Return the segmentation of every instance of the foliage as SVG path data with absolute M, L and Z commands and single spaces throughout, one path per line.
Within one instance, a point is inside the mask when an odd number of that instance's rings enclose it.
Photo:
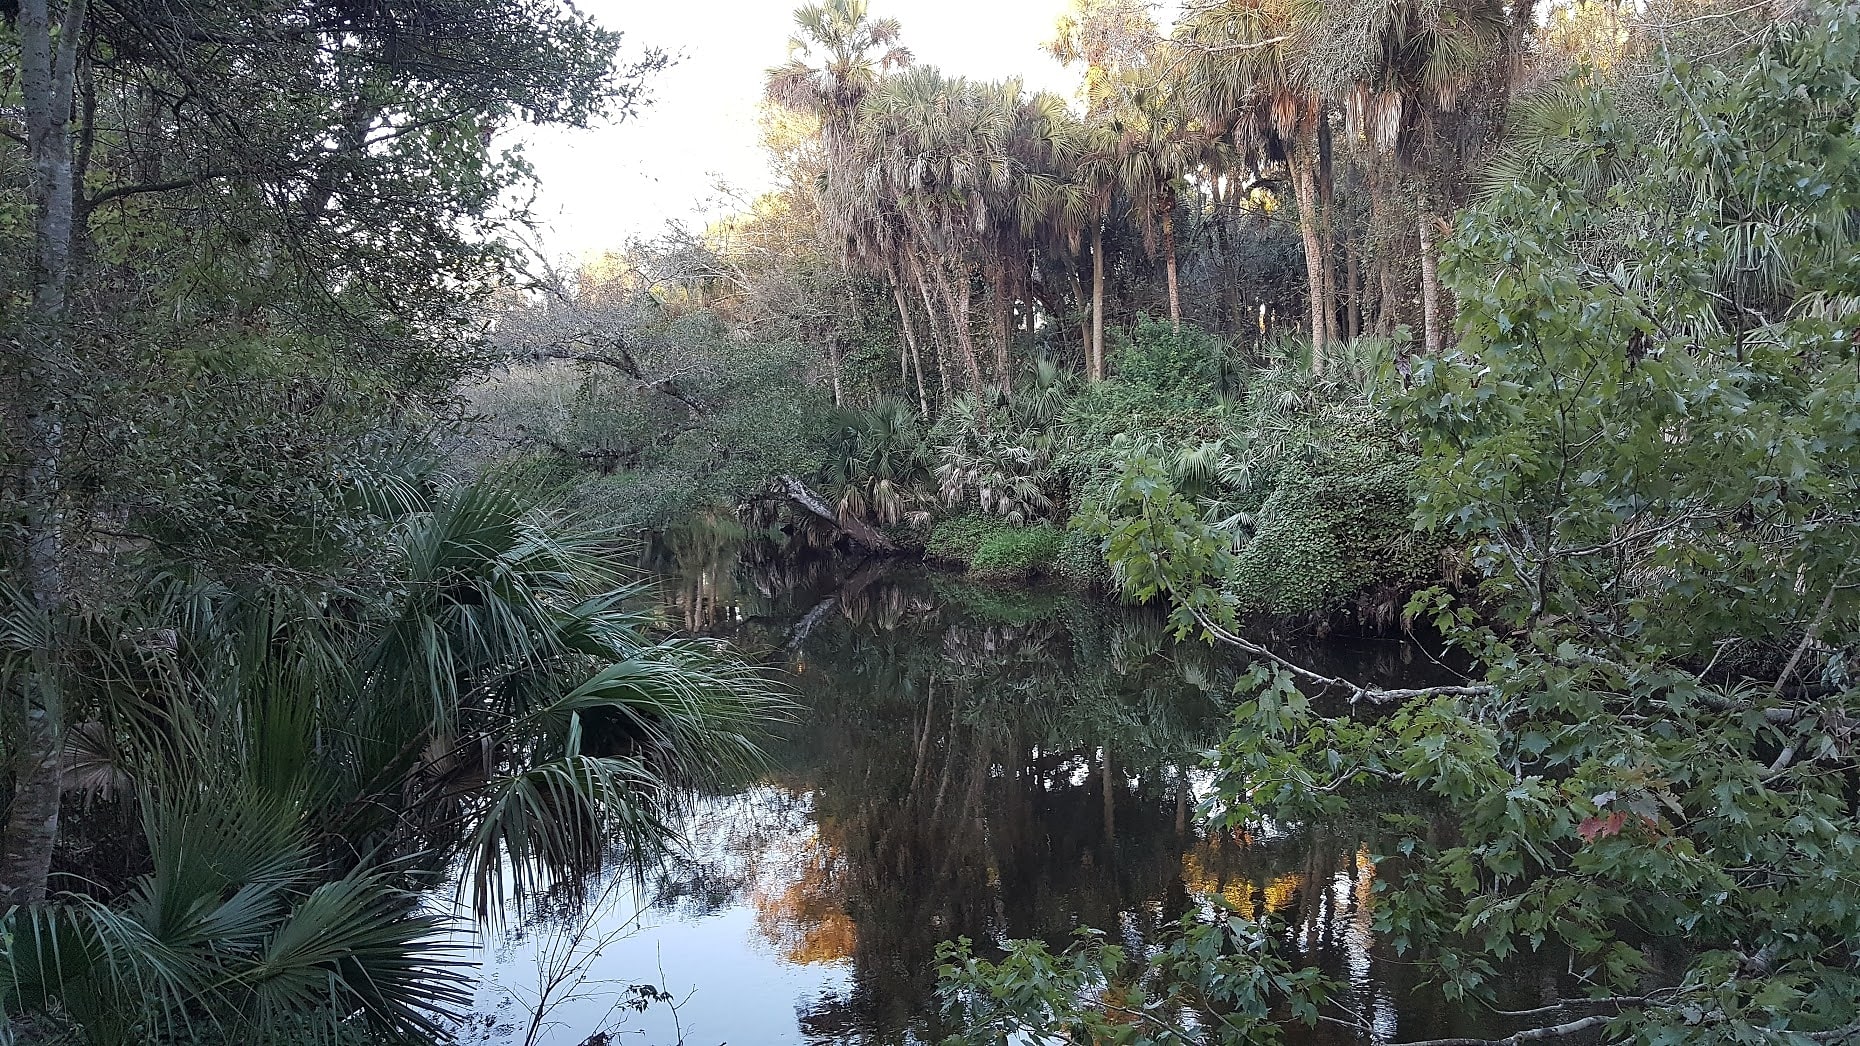
M 1050 571 L 1062 543 L 1062 531 L 1048 523 L 1033 526 L 996 532 L 978 546 L 971 562 L 971 571 L 979 576 L 1000 577 L 1025 577 Z
M 1049 571 L 1061 545 L 1063 532 L 1049 524 L 1022 526 L 985 516 L 969 515 L 949 518 L 935 524 L 925 550 L 930 557 L 964 564 L 977 576 L 1001 578 L 1027 577 Z
M 1279 1041 L 1284 1017 L 1309 1026 L 1318 1023 L 1318 1005 L 1333 988 L 1313 969 L 1295 969 L 1270 951 L 1274 936 L 1267 927 L 1218 907 L 1211 920 L 1187 916 L 1164 946 L 1138 960 L 1094 930 L 1079 930 L 1075 944 L 1059 956 L 1037 941 L 1016 941 L 998 962 L 977 957 L 966 938 L 939 948 L 939 994 L 950 1017 L 962 1030 L 945 1040 L 945 1046 L 1002 1046 L 1017 1042 L 1048 1043 L 1090 1042 L 1136 1046 L 1189 1046 L 1202 1043 L 1241 1044 Z
M 1232 826 L 1319 824 L 1364 790 L 1403 790 L 1438 807 L 1458 828 L 1445 835 L 1399 814 L 1378 862 L 1377 929 L 1471 1011 L 1490 1013 L 1494 1038 L 1517 1026 L 1495 1010 L 1501 963 L 1518 954 L 1564 955 L 1557 1000 L 1512 1041 L 1594 1032 L 1642 1043 L 1840 1041 L 1860 1025 L 1860 889 L 1851 653 L 1860 636 L 1849 573 L 1855 540 L 1855 407 L 1852 218 L 1860 193 L 1852 126 L 1860 107 L 1860 26 L 1851 7 L 1830 6 L 1746 44 L 1741 61 L 1698 70 L 1670 51 L 1664 61 L 1670 137 L 1625 136 L 1600 119 L 1573 152 L 1620 155 L 1619 174 L 1591 184 L 1549 170 L 1462 213 L 1447 251 L 1446 276 L 1461 304 L 1458 349 L 1418 363 L 1399 415 L 1420 436 L 1419 519 L 1467 544 L 1481 584 L 1471 604 L 1435 589 L 1409 605 L 1478 659 L 1481 677 L 1464 684 L 1392 692 L 1320 675 L 1239 636 L 1235 600 L 1221 589 L 1231 552 L 1158 461 L 1133 462 L 1103 532 L 1112 562 L 1133 592 L 1169 594 L 1177 628 L 1237 643 L 1258 658 L 1220 754 L 1217 807 Z M 1045 1021 L 1052 995 L 995 996 Z M 1090 1013 L 1090 999 L 1074 999 L 1062 1014 Z
M 385 1033 L 419 1029 L 457 1002 L 460 970 L 434 936 L 451 924 L 420 911 L 397 884 L 414 871 L 461 870 L 460 891 L 481 916 L 495 918 L 613 858 L 647 865 L 672 844 L 672 816 L 688 784 L 730 779 L 758 765 L 757 732 L 783 705 L 759 673 L 707 642 L 658 638 L 628 576 L 628 547 L 562 509 L 548 489 L 516 473 L 496 472 L 435 492 L 380 476 L 379 529 L 392 537 L 380 575 L 349 586 L 225 585 L 177 574 L 155 575 L 122 616 L 99 623 L 92 687 L 81 695 L 101 723 L 103 779 L 143 803 L 152 873 L 108 904 L 65 893 L 45 908 L 17 908 L 5 951 L 9 1011 L 73 1017 L 101 1042 L 185 1018 L 241 1029 L 371 1014 Z M 309 843 L 340 838 L 342 858 L 326 860 Z
M 11 909 L 3 924 L 6 953 L 0 976 L 0 1005 L 8 1014 L 57 1013 L 75 1023 L 90 1043 L 110 1044 L 165 1039 L 269 1039 L 292 1030 L 304 1041 L 335 1041 L 360 1018 L 369 1033 L 389 1039 L 435 1038 L 469 997 L 461 951 L 447 940 L 448 921 L 427 910 L 424 899 L 397 886 L 394 870 L 361 868 L 329 878 L 288 798 L 249 794 L 146 804 L 144 832 L 151 848 L 151 870 L 110 905 L 75 894 L 47 907 Z

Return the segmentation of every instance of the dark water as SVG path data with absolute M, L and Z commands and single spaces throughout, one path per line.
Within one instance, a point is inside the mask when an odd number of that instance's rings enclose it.
M 1387 1042 L 1472 1031 L 1374 937 L 1373 822 L 1213 830 L 1196 814 L 1209 782 L 1201 760 L 1220 737 L 1240 661 L 1220 649 L 1171 643 L 1156 615 L 1064 591 L 991 588 L 911 567 L 731 563 L 720 556 L 690 556 L 706 566 L 667 578 L 667 610 L 686 627 L 720 635 L 788 670 L 802 704 L 797 723 L 771 745 L 773 769 L 751 788 L 703 800 L 690 818 L 691 853 L 640 889 L 627 876 L 588 885 L 594 900 L 575 915 L 536 921 L 490 950 L 477 1038 L 523 1043 L 539 996 L 551 998 L 534 1041 L 572 1046 L 598 1030 L 621 1030 L 616 1043 L 933 1043 L 949 1032 L 937 1014 L 933 965 L 937 942 L 963 935 L 983 945 L 1030 937 L 1062 945 L 1077 926 L 1099 927 L 1139 949 L 1183 915 L 1216 899 L 1283 920 L 1284 946 L 1350 986 L 1330 1011 L 1359 1025 L 1290 1029 L 1290 1042 Z M 1420 648 L 1402 641 L 1285 641 L 1309 663 L 1363 680 L 1422 682 L 1443 672 Z M 628 986 L 645 983 L 671 995 L 669 1002 Z

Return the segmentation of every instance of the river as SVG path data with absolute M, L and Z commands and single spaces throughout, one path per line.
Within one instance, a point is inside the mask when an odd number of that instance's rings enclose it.
M 572 1046 L 605 1029 L 617 1044 L 932 1044 L 948 1033 L 934 997 L 937 942 L 965 936 L 984 947 L 1028 937 L 1061 946 L 1078 926 L 1098 927 L 1140 949 L 1186 912 L 1215 900 L 1282 920 L 1284 946 L 1348 985 L 1329 1010 L 1360 1025 L 1289 1026 L 1288 1043 L 1388 1042 L 1476 1031 L 1418 979 L 1417 967 L 1375 939 L 1371 828 L 1361 824 L 1219 830 L 1196 815 L 1209 783 L 1203 755 L 1220 739 L 1240 659 L 1199 643 L 1172 643 L 1157 614 L 1062 589 L 989 587 L 916 566 L 871 564 L 849 572 L 829 560 L 740 562 L 699 555 L 700 568 L 667 572 L 666 608 L 682 627 L 721 636 L 785 671 L 799 702 L 796 721 L 769 742 L 770 766 L 758 781 L 695 802 L 686 822 L 690 851 L 640 882 L 623 873 L 588 884 L 582 903 L 543 913 L 490 943 L 470 1039 Z M 1312 664 L 1370 682 L 1437 681 L 1443 669 L 1409 640 L 1304 640 L 1282 642 Z

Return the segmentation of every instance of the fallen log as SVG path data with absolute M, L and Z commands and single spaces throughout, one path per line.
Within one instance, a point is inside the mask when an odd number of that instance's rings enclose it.
M 882 533 L 863 521 L 858 519 L 844 520 L 822 499 L 811 491 L 803 482 L 792 476 L 781 476 L 775 480 L 782 492 L 799 507 L 826 522 L 846 535 L 856 545 L 869 553 L 892 554 L 898 551 L 897 546 Z

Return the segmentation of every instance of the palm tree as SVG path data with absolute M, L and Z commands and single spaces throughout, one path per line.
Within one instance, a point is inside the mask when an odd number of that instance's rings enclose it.
M 790 38 L 790 60 L 765 73 L 765 98 L 776 104 L 817 118 L 824 151 L 824 167 L 818 192 L 825 225 L 843 269 L 849 270 L 854 256 L 870 252 L 873 219 L 855 176 L 863 165 L 854 154 L 859 106 L 887 72 L 910 65 L 913 56 L 900 44 L 901 26 L 895 18 L 871 19 L 866 0 L 823 0 L 795 10 L 796 34 Z M 894 303 L 901 309 L 900 321 L 914 349 L 914 332 L 895 272 L 887 265 L 881 270 L 893 277 Z M 836 405 L 843 398 L 836 336 L 829 334 L 827 341 Z
M 1329 107 L 1301 51 L 1307 40 L 1303 10 L 1291 0 L 1237 0 L 1198 8 L 1179 23 L 1173 38 L 1183 70 L 1181 94 L 1185 110 L 1214 132 L 1228 134 L 1256 169 L 1270 163 L 1283 163 L 1290 174 L 1305 257 L 1313 350 L 1312 369 L 1321 372 L 1336 323 L 1331 305 L 1330 256 L 1322 234 L 1321 179 L 1327 181 L 1328 150 L 1324 148 Z
M 1504 68 L 1506 48 L 1519 38 L 1508 30 L 1508 10 L 1503 0 L 1452 0 L 1444 4 L 1394 3 L 1332 4 L 1311 0 L 1289 0 L 1301 38 L 1300 59 L 1311 79 L 1340 100 L 1347 135 L 1368 148 L 1373 228 L 1386 238 L 1393 230 L 1383 216 L 1388 211 L 1387 176 L 1375 169 L 1387 161 L 1410 173 L 1421 170 L 1466 129 L 1452 124 L 1472 112 L 1464 97 L 1482 83 L 1505 89 L 1494 71 Z M 1439 288 L 1433 239 L 1442 192 L 1429 191 L 1425 177 L 1417 197 L 1425 348 L 1432 354 L 1440 349 Z M 1378 264 L 1386 282 L 1392 242 L 1377 245 Z
M 947 78 L 933 68 L 918 68 L 890 78 L 867 98 L 861 110 L 859 154 L 868 165 L 862 179 L 865 188 L 896 208 L 908 245 L 944 307 L 944 327 L 961 352 L 971 395 L 981 395 L 984 384 L 972 328 L 973 291 L 971 285 L 982 257 L 983 235 L 991 229 L 991 205 L 1014 179 L 1005 144 L 1015 115 L 999 102 L 999 93 L 983 91 L 962 78 Z
M 148 876 L 108 904 L 70 894 L 14 911 L 0 941 L 0 1001 L 10 1013 L 66 1012 L 101 1039 L 197 1018 L 234 1030 L 281 1019 L 317 1021 L 364 1013 L 395 1035 L 420 1031 L 460 997 L 447 953 L 434 943 L 444 927 L 395 886 L 417 869 L 464 868 L 459 891 L 487 919 L 598 866 L 617 840 L 632 861 L 652 861 L 672 838 L 671 815 L 687 784 L 738 774 L 758 760 L 754 734 L 781 703 L 758 673 L 705 642 L 653 638 L 638 586 L 629 583 L 625 545 L 561 509 L 547 492 L 517 476 L 491 475 L 432 495 L 391 482 L 366 495 L 380 509 L 348 523 L 393 533 L 383 584 L 360 591 L 277 585 L 236 589 L 172 574 L 154 578 L 131 616 L 94 627 L 97 724 L 108 773 L 140 801 L 154 864 Z
M 1202 156 L 1201 129 L 1182 119 L 1174 97 L 1160 86 L 1127 92 L 1110 112 L 1109 122 L 1116 139 L 1116 181 L 1130 199 L 1142 229 L 1145 246 L 1154 256 L 1159 228 L 1166 267 L 1166 279 L 1171 322 L 1177 332 L 1181 327 L 1175 220 L 1176 206 L 1187 176 Z
M 1103 344 L 1103 319 L 1106 270 L 1104 251 L 1104 223 L 1109 220 L 1113 194 L 1119 180 L 1123 133 L 1111 125 L 1110 114 L 1118 98 L 1128 92 L 1139 72 L 1149 64 L 1158 40 L 1158 30 L 1149 6 L 1137 0 L 1074 0 L 1073 9 L 1058 20 L 1048 51 L 1063 64 L 1084 64 L 1085 70 L 1081 94 L 1086 106 L 1085 124 L 1072 170 L 1074 184 L 1080 189 L 1059 214 L 1059 226 L 1069 234 L 1080 225 L 1089 225 L 1092 236 L 1091 338 L 1086 353 L 1089 380 L 1102 380 L 1106 371 Z

